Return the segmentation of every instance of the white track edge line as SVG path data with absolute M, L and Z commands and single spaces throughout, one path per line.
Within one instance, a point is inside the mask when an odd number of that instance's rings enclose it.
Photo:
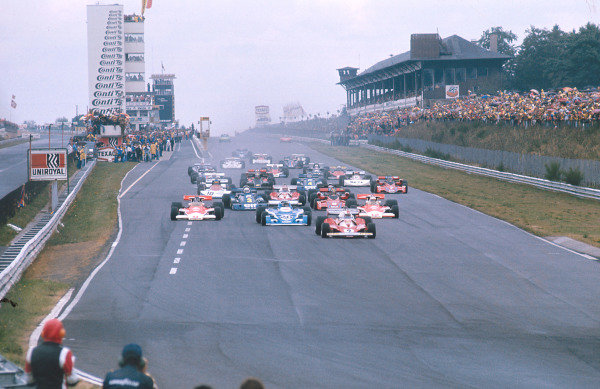
M 49 314 L 43 319 L 30 336 L 29 341 L 29 349 L 36 347 L 44 325 L 48 321 L 52 319 L 57 317 L 58 314 L 69 301 L 73 292 L 74 292 L 74 288 L 70 288 L 67 292 L 57 303 L 53 308 Z

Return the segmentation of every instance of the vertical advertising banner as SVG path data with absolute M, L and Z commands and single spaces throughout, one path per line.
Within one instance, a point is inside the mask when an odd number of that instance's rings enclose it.
M 88 44 L 88 73 L 89 109 L 106 115 L 116 112 L 124 112 L 125 96 L 125 77 L 124 65 L 125 61 L 124 46 L 124 18 L 122 5 L 87 5 Z

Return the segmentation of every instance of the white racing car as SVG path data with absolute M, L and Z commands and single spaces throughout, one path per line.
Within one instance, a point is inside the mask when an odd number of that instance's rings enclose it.
M 254 164 L 268 164 L 272 163 L 272 157 L 266 154 L 262 153 L 256 153 L 258 154 L 253 154 L 251 161 Z
M 226 194 L 229 195 L 231 194 L 231 182 L 229 177 L 224 179 L 216 179 L 210 183 L 198 183 L 197 188 L 197 195 L 209 196 L 220 199 Z
M 241 169 L 245 168 L 245 160 L 244 162 L 241 158 L 235 157 L 230 157 L 223 160 L 220 163 L 220 167 L 224 169 Z
M 344 175 L 339 178 L 339 186 L 371 186 L 371 175 L 366 174 L 366 172 L 362 171 L 349 171 Z

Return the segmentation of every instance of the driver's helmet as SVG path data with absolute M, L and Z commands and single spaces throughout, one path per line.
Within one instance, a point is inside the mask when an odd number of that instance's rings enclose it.
M 281 201 L 279 204 L 280 209 L 281 208 L 286 207 L 291 207 L 290 203 L 287 201 Z
M 280 192 L 285 193 L 289 193 L 290 191 L 289 187 L 287 185 L 283 185 L 280 189 Z
M 389 178 L 385 181 L 389 184 L 394 184 L 394 179 L 390 177 L 391 178 Z
M 339 213 L 339 219 L 344 220 L 352 220 L 352 216 L 349 212 L 345 211 L 343 211 Z
M 203 203 L 203 198 L 199 196 L 195 197 L 194 197 L 192 201 L 195 202 L 204 204 Z
M 220 183 L 221 182 L 217 179 L 215 179 L 212 181 L 212 185 L 219 185 Z
M 249 194 L 251 191 L 249 187 L 248 186 L 244 186 L 242 190 L 244 194 Z
M 367 200 L 367 203 L 370 204 L 377 204 L 377 198 L 374 196 L 369 196 Z
M 329 186 L 328 184 L 328 191 L 333 192 L 335 192 L 335 186 L 330 184 Z

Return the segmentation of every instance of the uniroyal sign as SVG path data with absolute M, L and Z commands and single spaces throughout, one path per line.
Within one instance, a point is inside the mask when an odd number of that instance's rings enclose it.
M 67 149 L 31 149 L 29 152 L 29 156 L 28 160 L 29 164 L 29 180 L 34 181 L 65 180 L 68 178 L 67 169 Z

